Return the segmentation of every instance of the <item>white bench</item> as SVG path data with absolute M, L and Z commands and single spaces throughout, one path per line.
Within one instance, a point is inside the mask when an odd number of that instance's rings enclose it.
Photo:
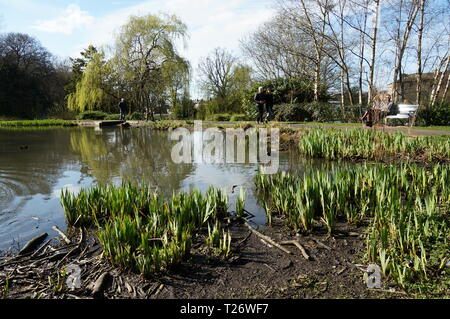
M 407 119 L 410 126 L 413 124 L 410 119 L 414 119 L 417 111 L 419 107 L 419 105 L 399 104 L 398 105 L 398 109 L 399 113 L 396 115 L 389 115 L 385 117 L 385 122 L 390 119 L 401 119 L 399 120 Z

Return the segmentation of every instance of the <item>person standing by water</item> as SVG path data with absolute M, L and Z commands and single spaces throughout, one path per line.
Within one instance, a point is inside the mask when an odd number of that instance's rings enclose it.
M 124 98 L 122 98 L 118 105 L 120 110 L 120 120 L 123 121 L 125 120 L 125 117 L 127 113 L 127 104 Z
M 259 87 L 258 89 L 258 93 L 255 95 L 254 100 L 256 102 L 257 112 L 258 110 L 257 122 L 258 124 L 263 122 L 264 110 L 265 99 L 265 95 L 262 87 Z
M 364 122 L 367 127 L 372 127 L 373 125 L 373 117 L 374 113 L 373 109 L 369 106 L 367 110 L 364 114 L 360 119 L 360 120 Z
M 267 113 L 266 120 L 265 118 L 266 123 L 273 119 L 273 96 L 269 88 L 266 89 L 265 98 L 265 108 Z

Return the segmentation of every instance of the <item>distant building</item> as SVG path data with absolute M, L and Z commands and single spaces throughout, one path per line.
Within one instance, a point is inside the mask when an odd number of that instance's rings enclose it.
M 417 86 L 417 74 L 403 74 L 403 100 L 405 100 L 409 103 L 415 103 L 417 96 L 416 90 Z M 421 82 L 422 102 L 429 100 L 433 87 L 435 74 L 431 72 L 429 73 L 423 73 Z M 437 98 L 437 102 L 441 100 L 444 93 L 445 86 L 447 82 L 450 72 L 447 71 L 444 78 L 439 94 Z M 388 90 L 390 94 L 393 94 L 393 83 L 388 84 Z M 400 82 L 397 82 L 397 92 L 400 94 L 401 91 Z M 445 100 L 446 102 L 450 102 L 450 94 L 447 94 Z M 400 96 L 400 101 L 402 98 Z

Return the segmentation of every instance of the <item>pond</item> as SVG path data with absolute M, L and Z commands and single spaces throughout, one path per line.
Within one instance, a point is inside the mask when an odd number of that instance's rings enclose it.
M 170 196 L 173 192 L 197 189 L 204 191 L 211 185 L 225 189 L 229 197 L 230 210 L 234 210 L 235 200 L 242 186 L 246 191 L 246 209 L 256 216 L 252 221 L 262 226 L 266 221 L 266 216 L 255 195 L 255 187 L 253 179 L 258 169 L 258 164 L 249 163 L 248 158 L 241 164 L 211 164 L 199 163 L 177 164 L 172 161 L 171 155 L 172 147 L 177 142 L 171 140 L 168 133 L 144 128 L 123 129 L 119 128 L 100 129 L 88 128 L 50 128 L 45 129 L 0 129 L 0 254 L 12 247 L 19 248 L 26 242 L 37 235 L 46 232 L 52 237 L 58 235 L 51 227 L 55 225 L 61 229 L 66 230 L 66 222 L 60 202 L 60 193 L 64 188 L 76 192 L 80 189 L 100 183 L 104 184 L 111 183 L 119 185 L 124 181 L 138 183 L 145 181 L 166 196 Z M 280 170 L 305 170 L 324 165 L 324 162 L 301 159 L 295 152 L 280 152 Z

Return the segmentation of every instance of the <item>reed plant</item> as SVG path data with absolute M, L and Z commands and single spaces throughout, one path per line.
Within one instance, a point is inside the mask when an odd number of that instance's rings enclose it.
M 259 172 L 255 179 L 260 198 L 266 211 L 270 210 L 270 219 L 277 215 L 284 217 L 288 225 L 298 232 L 311 233 L 316 227 L 325 227 L 329 233 L 333 232 L 337 220 L 356 224 L 364 220 L 370 224 L 367 231 L 365 257 L 367 261 L 380 264 L 384 275 L 393 279 L 402 287 L 412 282 L 426 282 L 429 278 L 442 275 L 449 276 L 450 272 L 445 266 L 449 258 L 448 249 L 450 241 L 450 166 L 437 164 L 431 167 L 423 167 L 413 163 L 406 163 L 398 166 L 386 166 L 378 164 L 365 164 L 353 168 L 309 171 L 300 176 L 283 172 L 273 175 L 264 175 Z
M 189 193 L 181 193 L 175 194 L 168 200 L 153 192 L 149 186 L 143 183 L 139 188 L 129 183 L 118 187 L 110 185 L 106 186 L 98 186 L 88 189 L 83 189 L 77 194 L 73 194 L 67 191 L 62 192 L 61 201 L 69 226 L 86 227 L 94 227 L 104 250 L 104 254 L 113 264 L 126 269 L 131 269 L 147 276 L 155 272 L 166 270 L 186 259 L 190 253 L 192 242 L 192 237 L 196 235 L 209 225 L 215 225 L 214 231 L 210 231 L 207 242 L 225 257 L 230 255 L 231 236 L 223 230 L 221 225 L 228 216 L 228 198 L 222 190 L 210 187 L 204 195 L 196 190 Z
M 208 235 L 206 239 L 206 244 L 209 249 L 216 255 L 222 256 L 226 258 L 229 257 L 231 250 L 231 235 L 229 231 L 225 231 L 222 227 L 220 223 L 216 221 L 216 222 L 212 228 L 210 224 L 208 224 Z
M 357 159 L 380 160 L 400 159 L 409 161 L 432 162 L 448 162 L 450 158 L 450 137 L 446 136 L 409 137 L 401 132 L 389 133 L 375 130 L 359 129 L 340 130 L 332 129 L 311 129 L 301 139 L 299 143 L 300 152 L 306 156 L 330 159 Z
M 246 195 L 244 190 L 241 186 L 239 195 L 236 200 L 236 217 L 239 219 L 245 219 L 245 197 Z

